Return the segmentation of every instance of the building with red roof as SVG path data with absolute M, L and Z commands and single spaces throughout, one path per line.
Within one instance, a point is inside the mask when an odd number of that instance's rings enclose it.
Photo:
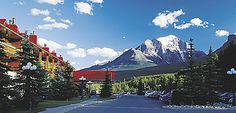
M 0 31 L 3 36 L 4 42 L 0 43 L 2 45 L 7 56 L 10 60 L 8 64 L 7 64 L 13 71 L 15 70 L 19 70 L 20 64 L 20 59 L 17 58 L 17 54 L 21 49 L 22 40 L 25 39 L 31 43 L 35 49 L 37 51 L 32 51 L 35 53 L 33 53 L 37 58 L 37 59 L 44 68 L 44 69 L 48 71 L 52 78 L 54 78 L 54 71 L 57 66 L 63 67 L 65 63 L 64 62 L 63 57 L 61 56 L 58 57 L 55 51 L 51 52 L 50 53 L 50 48 L 45 46 L 43 47 L 39 46 L 37 43 L 38 36 L 34 34 L 34 32 L 29 35 L 28 35 L 25 33 L 21 33 L 18 28 L 18 27 L 15 22 L 15 18 L 11 19 L 13 20 L 9 20 L 9 24 L 6 19 L 0 19 Z
M 108 71 L 104 70 L 105 71 L 101 70 L 77 70 L 79 71 L 74 71 L 73 74 L 73 80 L 75 81 L 79 81 L 79 77 L 80 79 L 83 75 L 84 79 L 85 77 L 87 81 L 104 81 L 105 79 L 105 75 L 109 75 L 109 79 L 112 81 L 114 81 L 116 76 L 116 73 L 114 71 L 106 70 Z

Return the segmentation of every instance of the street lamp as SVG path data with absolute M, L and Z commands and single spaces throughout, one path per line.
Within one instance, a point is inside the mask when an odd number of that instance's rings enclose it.
M 22 69 L 25 73 L 26 77 L 26 86 L 27 88 L 26 93 L 29 97 L 29 110 L 31 111 L 32 104 L 31 95 L 31 88 L 30 86 L 31 82 L 31 78 L 30 77 L 31 73 L 30 75 L 31 71 L 33 71 L 37 69 L 37 68 L 34 64 L 33 66 L 31 62 L 28 62 L 27 65 L 23 66 L 22 65 Z
M 172 90 L 176 89 L 177 85 L 176 81 L 172 81 Z
M 228 72 L 227 70 L 227 74 L 233 77 L 234 80 L 235 78 L 236 77 L 232 75 L 236 75 L 236 70 L 233 68 L 231 68 Z M 235 106 L 236 105 L 235 102 L 235 89 L 232 89 L 233 97 L 232 102 L 232 106 Z M 233 80 L 233 82 L 234 82 L 234 81 Z
M 81 87 L 80 85 L 81 89 L 81 99 L 85 98 L 84 97 L 84 88 L 85 84 L 84 83 L 86 80 L 87 79 L 83 76 L 82 75 L 79 79 L 80 82 L 81 80 Z
M 86 83 L 89 85 L 89 99 L 91 96 L 91 84 L 92 84 L 94 83 L 90 81 Z

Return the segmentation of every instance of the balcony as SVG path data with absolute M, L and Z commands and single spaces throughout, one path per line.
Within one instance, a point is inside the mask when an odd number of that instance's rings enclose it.
M 21 51 L 15 47 L 11 45 L 11 43 L 0 42 L 0 45 L 2 45 L 4 49 L 4 51 L 13 55 L 17 55 L 15 54 L 19 51 Z

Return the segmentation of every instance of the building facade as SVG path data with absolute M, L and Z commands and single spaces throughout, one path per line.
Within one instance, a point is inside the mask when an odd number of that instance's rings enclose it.
M 79 81 L 79 77 L 80 79 L 83 75 L 84 79 L 85 77 L 87 81 L 91 81 L 100 82 L 105 80 L 105 75 L 109 75 L 109 79 L 112 81 L 115 81 L 116 73 L 114 71 L 106 70 L 76 70 L 78 71 L 74 71 L 73 74 L 73 80 L 75 81 Z
M 41 65 L 44 69 L 45 70 L 47 70 L 51 78 L 55 78 L 54 72 L 55 72 L 56 67 L 64 67 L 65 63 L 62 56 L 60 54 L 59 57 L 55 51 L 50 51 L 50 48 L 45 45 L 44 47 L 40 46 L 37 42 L 38 36 L 34 34 L 34 32 L 28 35 L 27 33 L 23 33 L 19 31 L 18 27 L 15 22 L 15 21 L 14 17 L 11 21 L 10 19 L 8 23 L 6 19 L 0 19 L 0 30 L 1 36 L 0 36 L 3 41 L 3 42 L 0 43 L 3 47 L 4 51 L 6 54 L 7 59 L 9 59 L 9 61 L 7 61 L 6 65 L 9 66 L 11 71 L 8 72 L 8 74 L 13 76 L 18 74 L 17 73 L 16 71 L 19 70 L 20 66 L 21 59 L 18 59 L 19 54 L 18 54 L 21 50 L 22 52 L 22 44 L 23 40 L 29 41 L 36 51 L 33 51 L 32 54 L 34 54 L 37 59 L 36 59 Z

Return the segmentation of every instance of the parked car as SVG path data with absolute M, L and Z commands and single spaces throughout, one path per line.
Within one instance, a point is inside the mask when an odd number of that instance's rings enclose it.
M 166 104 L 171 104 L 172 95 L 172 91 L 169 92 L 163 95 L 160 95 L 159 100 Z
M 233 95 L 231 95 L 230 100 L 229 98 L 228 103 L 232 103 L 233 101 Z M 236 98 L 235 96 L 235 100 L 236 102 Z M 235 95 L 236 97 L 236 94 Z
M 228 101 L 228 103 L 232 103 L 233 102 L 233 98 L 230 98 Z M 235 99 L 236 101 L 236 98 Z
M 224 93 L 220 95 L 220 101 L 224 103 L 228 103 L 229 101 L 232 97 L 232 93 Z
M 149 90 L 145 92 L 144 96 L 147 97 L 151 94 L 152 94 L 153 90 Z
M 159 98 L 161 94 L 161 92 L 159 91 L 154 91 L 147 97 L 155 99 L 159 99 Z
M 97 95 L 96 90 L 91 90 L 90 95 L 96 95 L 96 93 Z

